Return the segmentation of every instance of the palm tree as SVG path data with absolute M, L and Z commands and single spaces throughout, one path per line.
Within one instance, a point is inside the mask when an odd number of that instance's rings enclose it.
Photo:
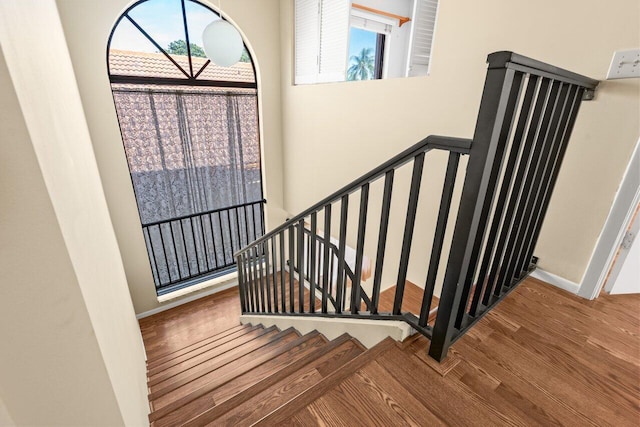
M 371 48 L 363 48 L 359 55 L 353 55 L 349 58 L 351 64 L 347 71 L 347 80 L 368 80 L 374 78 L 375 67 L 374 58 Z

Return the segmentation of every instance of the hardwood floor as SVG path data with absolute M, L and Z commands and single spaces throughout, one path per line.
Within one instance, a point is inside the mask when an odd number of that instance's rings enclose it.
M 640 295 L 603 296 L 593 301 L 586 301 L 532 278 L 527 280 L 453 345 L 446 363 L 437 366 L 427 355 L 428 339 L 414 336 L 400 345 L 388 339 L 367 352 L 347 335 L 330 342 L 316 334 L 301 337 L 294 331 L 267 330 L 259 326 L 238 326 L 239 305 L 237 289 L 225 291 L 139 321 L 147 350 L 154 427 L 166 425 L 385 425 L 456 425 L 483 426 L 503 425 L 640 426 Z

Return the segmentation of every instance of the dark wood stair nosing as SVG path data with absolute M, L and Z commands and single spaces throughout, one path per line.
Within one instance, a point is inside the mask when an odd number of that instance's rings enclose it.
M 210 392 L 223 385 L 235 378 L 247 372 L 254 367 L 287 352 L 292 349 L 316 337 L 321 336 L 318 331 L 313 331 L 271 351 L 265 355 L 259 356 L 254 359 L 252 364 L 246 364 L 225 374 L 216 382 L 211 382 L 205 385 L 183 397 L 149 414 L 149 421 L 152 422 L 161 418 L 187 404 L 205 394 Z M 296 330 L 292 327 L 282 332 L 292 332 Z
M 147 372 L 149 373 L 154 369 L 174 359 L 199 349 L 203 347 L 221 340 L 235 334 L 241 333 L 238 337 L 257 329 L 261 327 L 260 325 L 254 326 L 248 325 L 250 326 L 237 329 L 232 327 L 229 331 L 233 330 L 233 331 L 223 335 L 224 332 L 219 334 L 213 335 L 197 342 L 186 346 L 182 348 L 154 359 L 154 360 L 147 360 Z M 243 327 L 247 325 L 239 325 Z
M 299 359 L 292 362 L 275 373 L 263 379 L 257 383 L 202 413 L 197 416 L 192 418 L 182 425 L 184 427 L 197 427 L 213 421 L 223 414 L 228 412 L 270 387 L 303 369 L 313 362 L 321 358 L 350 341 L 353 342 L 356 347 L 360 348 L 361 344 L 356 340 L 352 338 L 349 334 L 345 333 L 311 353 Z
M 226 349 L 222 352 L 214 355 L 186 368 L 167 376 L 161 376 L 163 371 L 156 372 L 152 376 L 156 378 L 148 377 L 148 386 L 150 387 L 155 386 L 169 379 L 187 371 L 196 368 L 200 365 L 216 358 L 224 356 L 225 354 L 238 348 L 244 345 L 246 345 L 278 329 L 277 327 L 273 326 L 265 329 L 257 329 L 251 332 L 257 332 L 256 335 L 245 341 L 238 342 L 236 346 Z M 186 362 L 191 359 L 187 359 L 175 365 L 169 366 L 163 370 L 168 370 L 182 363 Z M 224 343 L 221 345 L 231 344 L 233 340 Z M 250 334 L 245 334 L 238 338 L 245 337 Z M 206 353 L 206 352 L 193 356 L 196 357 Z M 212 349 L 209 351 L 213 351 L 216 349 Z
M 233 351 L 241 348 L 242 346 L 236 347 L 219 355 L 221 359 L 217 362 L 223 361 L 224 363 L 218 364 L 197 370 L 174 381 L 168 384 L 164 387 L 149 394 L 149 400 L 155 400 L 187 384 L 228 365 L 238 359 L 261 349 L 274 343 L 286 336 L 299 333 L 291 328 L 281 332 L 276 326 L 265 329 L 266 332 L 256 337 L 257 338 L 242 344 L 248 347 L 241 350 L 237 357 L 229 358 Z M 165 381 L 171 379 L 180 374 L 179 373 L 162 380 Z M 196 364 L 195 366 L 181 373 L 188 372 L 186 371 L 199 367 Z M 213 360 L 219 357 L 217 356 L 208 360 Z M 230 359 L 225 361 L 225 357 Z
M 362 367 L 373 361 L 380 355 L 391 348 L 397 348 L 396 342 L 392 339 L 388 337 L 373 347 L 342 366 L 319 382 L 313 387 L 306 390 L 253 424 L 257 426 L 261 425 L 266 426 L 278 425 L 288 420 L 300 410 L 307 406 L 314 401 L 339 384 Z
M 159 354 L 148 355 L 147 365 L 148 364 L 156 363 L 156 360 L 170 356 L 177 352 L 183 351 L 186 348 L 190 347 L 195 346 L 206 341 L 216 337 L 221 338 L 231 333 L 235 333 L 244 329 L 247 329 L 246 326 L 252 327 L 250 323 L 243 325 L 241 324 L 225 330 L 204 338 L 195 342 L 190 343 L 184 347 L 172 351 Z

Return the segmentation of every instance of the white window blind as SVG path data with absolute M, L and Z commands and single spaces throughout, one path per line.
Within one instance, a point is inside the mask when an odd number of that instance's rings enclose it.
M 317 79 L 318 69 L 318 60 L 320 41 L 320 27 L 319 0 L 295 0 L 295 84 L 315 83 Z
M 412 32 L 410 42 L 407 69 L 407 76 L 423 76 L 427 75 L 431 54 L 438 4 L 438 0 L 415 0 L 412 21 Z
M 351 6 L 351 0 L 295 0 L 295 84 L 345 81 L 346 65 L 348 50 L 349 18 Z

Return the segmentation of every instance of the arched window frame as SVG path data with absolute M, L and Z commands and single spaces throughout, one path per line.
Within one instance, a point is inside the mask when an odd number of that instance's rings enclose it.
M 227 21 L 222 13 L 203 3 L 196 0 L 175 0 L 180 2 L 188 62 L 188 69 L 180 65 L 130 14 L 133 9 L 151 0 L 139 0 L 128 7 L 116 20 L 109 36 L 107 44 L 106 60 L 109 80 L 113 84 L 168 86 L 207 87 L 221 89 L 227 88 L 234 89 L 255 89 L 256 105 L 256 124 L 258 140 L 258 173 L 260 177 L 260 201 L 247 203 L 243 206 L 239 206 L 240 211 L 244 210 L 245 229 L 250 217 L 253 227 L 252 237 L 257 238 L 265 232 L 265 221 L 264 206 L 266 202 L 264 195 L 263 165 L 260 147 L 261 135 L 261 129 L 259 121 L 259 112 L 257 72 L 253 57 L 244 40 L 243 47 L 249 58 L 254 78 L 254 82 L 221 80 L 214 80 L 203 78 L 203 73 L 212 62 L 208 57 L 204 64 L 195 70 L 194 66 L 185 3 L 189 1 L 209 10 L 221 19 Z M 169 60 L 185 78 L 162 77 L 116 74 L 112 73 L 110 62 L 110 53 L 113 37 L 120 24 L 123 20 L 127 20 Z M 153 246 L 146 238 L 151 238 L 149 232 L 145 236 L 145 226 L 153 226 L 157 224 L 144 224 L 140 217 L 156 289 L 158 296 L 177 290 L 235 271 L 235 261 L 231 257 L 231 262 L 219 271 L 206 271 L 202 274 L 198 265 L 198 274 L 193 275 L 189 274 L 184 279 L 181 272 L 178 280 L 172 280 L 166 284 L 161 283 L 157 257 L 154 253 Z M 218 222 L 222 217 L 220 208 L 203 213 L 209 215 L 209 223 L 213 214 L 218 213 Z M 236 248 L 233 244 L 233 239 L 229 231 L 229 238 L 232 249 Z M 246 243 L 249 243 L 250 234 L 247 230 Z M 227 221 L 231 221 L 231 214 L 227 211 Z M 236 222 L 240 215 L 236 206 Z M 255 206 L 259 208 L 259 217 L 254 210 Z M 168 221 L 183 221 L 179 217 Z M 223 225 L 219 227 L 224 239 Z M 174 249 L 177 261 L 178 255 L 174 243 Z M 136 192 L 132 176 L 131 176 L 134 193 Z M 214 259 L 218 265 L 217 255 L 213 254 Z M 166 251 L 163 258 L 167 263 L 167 256 Z M 212 223 L 211 228 L 212 239 L 214 226 Z M 242 225 L 238 224 L 237 228 L 238 232 Z M 122 134 L 122 127 L 119 120 L 119 124 Z M 199 226 L 202 228 L 202 218 Z M 227 257 L 223 255 L 225 262 Z M 161 238 L 163 233 L 160 229 Z M 202 239 L 206 242 L 204 235 Z M 242 239 L 238 238 L 240 244 Z

